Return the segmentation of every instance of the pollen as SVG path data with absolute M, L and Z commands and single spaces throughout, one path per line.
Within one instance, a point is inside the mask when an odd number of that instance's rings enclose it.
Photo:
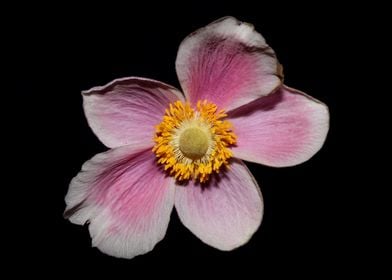
M 157 162 L 162 165 L 169 175 L 175 177 L 178 181 L 191 180 L 199 181 L 202 183 L 208 181 L 212 173 L 219 173 L 222 168 L 227 167 L 233 154 L 230 147 L 236 143 L 236 136 L 233 131 L 231 123 L 225 119 L 228 115 L 222 110 L 218 110 L 216 105 L 205 100 L 197 103 L 196 108 L 192 108 L 190 104 L 179 101 L 170 104 L 166 110 L 161 123 L 157 125 L 154 138 L 155 144 L 152 151 L 156 154 Z

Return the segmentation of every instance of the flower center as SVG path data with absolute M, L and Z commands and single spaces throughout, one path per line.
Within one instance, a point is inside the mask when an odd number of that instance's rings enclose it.
M 208 137 L 205 132 L 200 129 L 196 127 L 194 128 L 190 128 L 186 130 L 180 135 L 179 142 L 179 147 L 184 156 L 189 158 L 195 160 L 202 158 L 206 153 L 208 149 L 209 145 Z
M 231 124 L 227 121 L 223 119 L 227 116 L 223 110 L 218 111 L 215 104 L 204 101 L 199 101 L 195 109 L 191 107 L 189 103 L 183 103 L 179 100 L 174 103 L 170 104 L 166 111 L 162 121 L 156 128 L 156 133 L 154 139 L 155 144 L 153 151 L 156 155 L 158 163 L 164 165 L 164 169 L 177 179 L 182 180 L 194 179 L 203 182 L 207 181 L 213 172 L 218 173 L 221 167 L 229 165 L 229 159 L 233 156 L 229 146 L 235 144 L 236 140 L 236 136 L 231 129 Z

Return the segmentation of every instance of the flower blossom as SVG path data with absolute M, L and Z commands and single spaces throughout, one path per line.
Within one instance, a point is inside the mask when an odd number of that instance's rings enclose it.
M 71 181 L 67 195 L 65 216 L 73 223 L 82 225 L 87 223 L 92 240 L 92 245 L 107 254 L 118 257 L 129 258 L 151 251 L 157 243 L 164 238 L 173 208 L 175 208 L 183 225 L 206 244 L 221 250 L 231 250 L 247 243 L 261 224 L 263 213 L 263 198 L 258 185 L 242 160 L 276 167 L 293 166 L 308 160 L 323 146 L 329 127 L 329 114 L 326 105 L 299 91 L 284 85 L 282 69 L 273 50 L 267 45 L 264 38 L 250 24 L 241 22 L 231 17 L 226 17 L 209 24 L 186 37 L 179 47 L 175 65 L 182 92 L 174 87 L 152 79 L 133 77 L 117 79 L 104 86 L 95 87 L 82 93 L 84 109 L 90 127 L 102 143 L 110 149 L 93 157 L 84 164 L 80 172 Z

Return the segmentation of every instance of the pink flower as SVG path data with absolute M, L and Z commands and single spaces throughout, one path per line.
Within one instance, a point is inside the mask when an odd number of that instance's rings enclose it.
M 220 250 L 231 250 L 246 243 L 260 226 L 263 214 L 263 200 L 259 187 L 242 160 L 278 167 L 297 165 L 309 159 L 321 148 L 326 137 L 329 125 L 329 115 L 327 107 L 322 103 L 299 91 L 282 84 L 283 74 L 274 52 L 252 25 L 240 22 L 231 16 L 216 21 L 188 36 L 180 45 L 176 62 L 176 70 L 184 95 L 174 87 L 151 79 L 134 77 L 118 79 L 102 87 L 96 87 L 83 92 L 84 108 L 89 125 L 97 136 L 110 150 L 95 156 L 84 164 L 81 171 L 71 182 L 66 199 L 67 208 L 65 214 L 73 223 L 82 224 L 88 223 L 93 245 L 105 253 L 117 257 L 129 258 L 149 252 L 165 235 L 174 205 L 183 224 L 203 242 Z

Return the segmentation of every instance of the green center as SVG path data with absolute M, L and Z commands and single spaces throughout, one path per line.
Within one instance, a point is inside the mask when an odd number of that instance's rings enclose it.
M 201 159 L 206 153 L 208 149 L 209 143 L 208 138 L 205 132 L 198 128 L 189 128 L 184 131 L 181 135 L 179 141 L 179 147 L 182 153 L 187 157 L 193 160 Z

